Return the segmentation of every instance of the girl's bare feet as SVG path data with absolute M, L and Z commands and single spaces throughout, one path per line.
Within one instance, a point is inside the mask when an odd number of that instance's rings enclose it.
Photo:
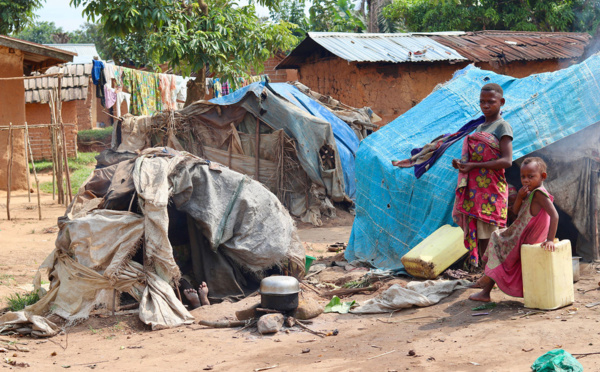
M 490 293 L 495 283 L 491 278 L 485 275 L 479 279 L 475 284 L 480 284 L 482 289 L 481 291 L 470 296 L 469 297 L 470 300 L 484 302 L 491 302 Z
M 187 299 L 190 303 L 190 309 L 192 310 L 202 306 L 200 299 L 196 290 L 192 288 L 184 290 L 184 294 Z
M 483 275 L 474 283 L 468 286 L 470 288 L 477 288 L 482 289 L 486 287 L 486 286 L 490 284 L 491 279 L 485 275 Z
M 202 282 L 198 288 L 198 292 L 202 306 L 209 305 L 210 305 L 210 300 L 209 302 L 208 295 L 209 291 L 206 283 Z
M 210 305 L 210 302 L 208 298 L 208 293 L 209 291 L 206 283 L 202 282 L 197 291 L 193 288 L 185 289 L 184 294 L 187 299 L 190 303 L 190 309 L 192 310 L 197 308 L 201 306 Z
M 491 300 L 490 294 L 488 291 L 484 290 L 481 291 L 476 293 L 470 296 L 469 297 L 470 300 L 484 302 L 490 302 Z

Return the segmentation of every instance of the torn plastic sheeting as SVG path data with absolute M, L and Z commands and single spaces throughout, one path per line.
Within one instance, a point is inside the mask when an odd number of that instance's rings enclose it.
M 337 149 L 340 155 L 344 175 L 345 189 L 346 194 L 352 199 L 355 199 L 356 190 L 355 161 L 356 152 L 360 143 L 359 139 L 353 130 L 347 124 L 318 102 L 303 93 L 296 87 L 292 85 L 284 83 L 274 83 L 267 86 L 271 88 L 280 95 L 284 97 L 293 104 L 299 108 L 316 117 L 322 118 L 330 123 L 333 131 L 336 143 Z
M 393 285 L 385 291 L 376 297 L 369 300 L 359 307 L 350 311 L 352 313 L 362 314 L 379 313 L 387 313 L 415 306 L 424 307 L 433 305 L 452 294 L 456 289 L 464 289 L 470 282 L 462 280 L 444 281 L 437 281 L 430 280 L 422 282 L 409 282 L 404 288 L 398 284 Z

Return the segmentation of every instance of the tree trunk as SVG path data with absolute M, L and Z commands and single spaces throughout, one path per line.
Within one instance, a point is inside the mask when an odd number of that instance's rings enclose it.
M 187 86 L 187 94 L 186 101 L 184 107 L 188 106 L 194 102 L 204 99 L 206 90 L 206 68 L 205 66 L 197 72 L 197 77 L 193 80 L 188 81 Z M 204 0 L 197 0 L 201 13 L 204 17 L 208 17 L 208 6 Z M 189 22 L 188 24 L 188 30 L 189 28 Z
M 193 80 L 189 80 L 187 84 L 187 94 L 186 101 L 184 107 L 188 106 L 194 102 L 204 99 L 205 95 L 206 87 L 206 69 L 205 67 L 197 72 L 197 77 Z

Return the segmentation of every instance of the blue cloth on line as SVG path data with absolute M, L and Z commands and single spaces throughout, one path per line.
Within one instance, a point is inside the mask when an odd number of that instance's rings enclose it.
M 92 72 L 91 74 L 94 85 L 97 85 L 101 78 L 102 73 L 103 75 L 104 63 L 101 61 L 97 60 L 93 60 L 92 63 L 93 64 L 92 68 Z

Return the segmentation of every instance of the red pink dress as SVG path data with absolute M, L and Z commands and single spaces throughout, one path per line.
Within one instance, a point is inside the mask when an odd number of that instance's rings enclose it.
M 514 297 L 523 297 L 523 284 L 521 264 L 521 244 L 537 244 L 546 241 L 550 223 L 550 215 L 542 208 L 536 216 L 531 216 L 531 205 L 534 193 L 538 192 L 549 198 L 553 203 L 554 199 L 542 185 L 530 193 L 523 202 L 516 220 L 507 228 L 496 230 L 491 236 L 488 247 L 483 258 L 486 262 L 485 274 L 496 282 L 499 288 L 505 293 Z

